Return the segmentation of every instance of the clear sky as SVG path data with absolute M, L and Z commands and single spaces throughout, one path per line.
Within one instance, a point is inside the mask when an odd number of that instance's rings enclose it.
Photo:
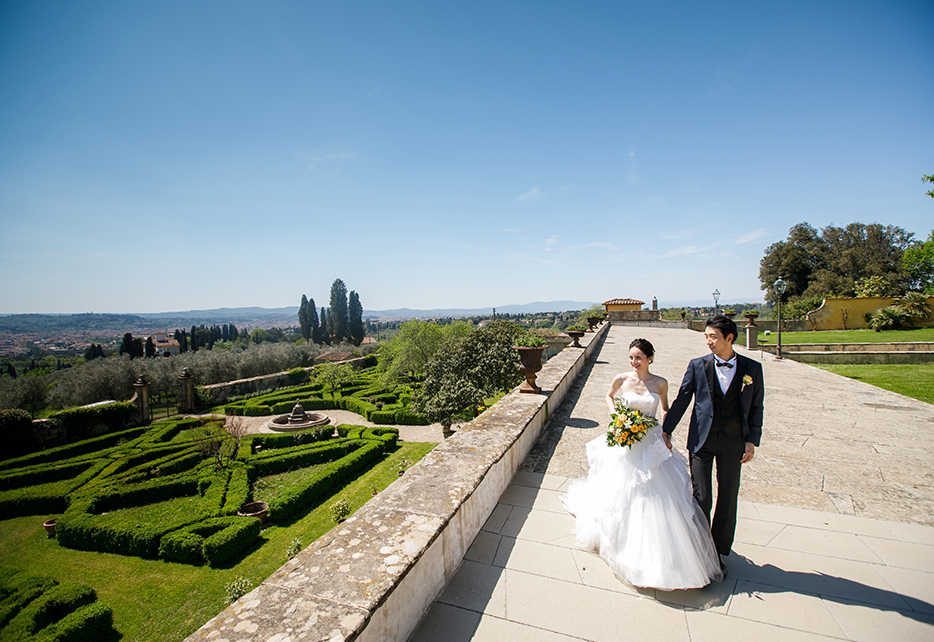
M 920 178 L 934 170 L 934 3 L 889 1 L 693 2 L 241 2 L 3 1 L 0 5 L 0 312 L 158 312 L 221 307 L 297 305 L 303 293 L 326 306 L 331 282 L 340 277 L 368 309 L 497 306 L 556 300 L 601 301 L 615 297 L 658 298 L 661 306 L 708 300 L 716 287 L 726 302 L 762 300 L 757 270 L 765 249 L 802 220 L 819 227 L 857 222 L 899 225 L 923 240 L 934 226 L 934 204 Z

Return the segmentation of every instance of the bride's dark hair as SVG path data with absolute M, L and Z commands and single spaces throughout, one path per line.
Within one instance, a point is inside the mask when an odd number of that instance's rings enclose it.
M 642 338 L 635 338 L 631 343 L 629 347 L 631 348 L 636 347 L 648 357 L 654 357 L 654 349 L 652 345 L 649 341 Z

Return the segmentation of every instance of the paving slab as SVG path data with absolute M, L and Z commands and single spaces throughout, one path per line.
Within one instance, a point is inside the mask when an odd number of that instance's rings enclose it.
M 652 371 L 667 378 L 673 395 L 690 359 L 707 351 L 701 334 L 693 331 L 614 326 L 556 411 L 464 558 L 464 562 L 410 639 L 416 642 L 451 640 L 528 640 L 546 642 L 645 639 L 716 641 L 728 638 L 812 642 L 831 640 L 934 640 L 934 406 L 801 364 L 737 348 L 762 363 L 766 386 L 764 438 L 753 462 L 744 466 L 736 540 L 725 580 L 702 589 L 670 592 L 630 587 L 617 579 L 598 555 L 579 548 L 573 534 L 574 519 L 564 511 L 559 500 L 573 479 L 587 475 L 585 444 L 603 433 L 608 414 L 604 397 L 614 374 L 628 369 L 628 345 L 634 337 L 648 338 L 657 349 Z M 684 452 L 688 414 L 675 432 L 676 448 Z

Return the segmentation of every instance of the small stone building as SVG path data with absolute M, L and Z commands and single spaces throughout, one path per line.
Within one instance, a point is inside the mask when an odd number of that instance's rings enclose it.
M 644 301 L 628 298 L 622 299 L 618 298 L 609 300 L 604 303 L 605 308 L 608 315 L 608 320 L 612 322 L 641 321 L 657 321 L 660 317 L 658 310 L 643 310 Z

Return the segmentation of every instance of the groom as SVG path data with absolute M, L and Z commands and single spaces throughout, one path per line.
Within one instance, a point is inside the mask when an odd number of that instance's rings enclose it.
M 761 363 L 734 353 L 733 344 L 737 335 L 736 322 L 725 316 L 716 316 L 707 320 L 705 330 L 706 343 L 712 354 L 693 359 L 689 364 L 677 395 L 664 419 L 663 432 L 666 444 L 671 448 L 671 434 L 683 415 L 693 395 L 695 399 L 689 427 L 687 447 L 690 452 L 690 466 L 694 497 L 706 515 L 725 577 L 726 569 L 723 558 L 729 555 L 735 532 L 741 465 L 752 460 L 761 437 L 764 391 Z M 715 515 L 711 524 L 710 515 L 712 504 L 711 474 L 716 461 L 718 491 Z

